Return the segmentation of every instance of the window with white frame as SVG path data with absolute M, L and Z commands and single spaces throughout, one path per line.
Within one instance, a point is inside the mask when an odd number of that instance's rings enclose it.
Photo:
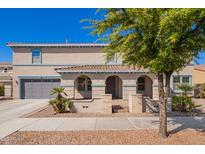
M 32 64 L 41 64 L 42 62 L 41 54 L 41 50 L 39 49 L 36 49 L 32 50 Z
M 192 76 L 188 75 L 179 75 L 177 76 L 173 76 L 173 90 L 177 91 L 178 89 L 179 91 L 178 85 L 185 84 L 190 84 L 191 86 L 192 82 Z

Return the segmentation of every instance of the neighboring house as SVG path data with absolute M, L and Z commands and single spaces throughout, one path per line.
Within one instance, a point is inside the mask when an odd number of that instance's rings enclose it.
M 205 83 L 205 64 L 203 65 L 195 65 L 194 68 L 194 76 L 193 83 L 197 85 L 198 84 L 200 84 Z
M 11 97 L 12 95 L 12 78 L 13 70 L 12 63 L 6 62 L 0 62 L 0 86 L 3 86 L 4 88 L 4 96 L 7 97 Z
M 158 99 L 158 84 L 156 76 L 145 69 L 141 69 L 122 65 L 122 61 L 117 55 L 111 60 L 105 63 L 105 56 L 102 49 L 108 44 L 49 44 L 13 43 L 6 44 L 13 49 L 13 98 L 50 98 L 50 90 L 54 87 L 60 86 L 65 88 L 65 91 L 69 97 L 76 99 L 84 99 L 99 98 L 103 94 L 112 94 L 112 98 L 128 99 L 129 94 L 143 93 L 144 95 L 154 99 Z M 171 86 L 173 93 L 181 92 L 177 88 L 177 84 L 185 83 L 192 84 L 193 64 L 189 64 L 184 70 L 177 73 L 174 73 L 171 79 Z

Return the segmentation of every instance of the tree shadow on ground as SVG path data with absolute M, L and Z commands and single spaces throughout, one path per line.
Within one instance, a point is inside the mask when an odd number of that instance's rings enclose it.
M 168 120 L 168 127 L 169 129 L 170 125 L 179 125 L 178 127 L 171 129 L 173 130 L 168 131 L 169 136 L 171 134 L 172 134 L 176 133 L 182 130 L 188 129 L 192 129 L 197 131 L 204 132 L 205 134 L 205 117 L 179 117 L 175 118 L 171 117 Z
M 174 134 L 180 131 L 188 129 L 197 130 L 195 131 L 204 132 L 205 134 L 205 117 L 168 117 L 167 122 L 167 126 L 169 131 L 168 132 L 169 136 L 170 134 Z M 159 120 L 156 120 L 152 121 L 152 124 L 158 124 L 159 126 Z

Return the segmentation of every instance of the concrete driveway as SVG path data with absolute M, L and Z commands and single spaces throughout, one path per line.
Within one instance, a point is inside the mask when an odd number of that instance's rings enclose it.
M 15 118 L 18 118 L 34 111 L 47 105 L 48 105 L 48 100 L 46 99 L 27 99 L 23 100 L 8 100 L 1 103 L 0 104 L 0 124 L 9 120 L 11 120 Z

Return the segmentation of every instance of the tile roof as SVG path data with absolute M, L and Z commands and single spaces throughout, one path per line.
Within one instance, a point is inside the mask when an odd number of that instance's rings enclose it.
M 55 70 L 59 73 L 67 73 L 65 72 L 70 73 L 95 73 L 99 72 L 104 73 L 133 73 L 144 72 L 148 72 L 147 70 L 140 68 L 142 69 L 140 69 L 136 67 L 131 67 L 123 65 L 83 65 L 79 66 L 72 66 L 60 68 L 56 68 Z
M 9 42 L 8 41 L 7 46 L 12 47 L 104 47 L 108 45 L 109 44 L 97 43 L 21 43 L 13 42 Z
M 195 65 L 194 68 L 196 70 L 205 71 L 205 64 L 201 64 L 203 65 Z

